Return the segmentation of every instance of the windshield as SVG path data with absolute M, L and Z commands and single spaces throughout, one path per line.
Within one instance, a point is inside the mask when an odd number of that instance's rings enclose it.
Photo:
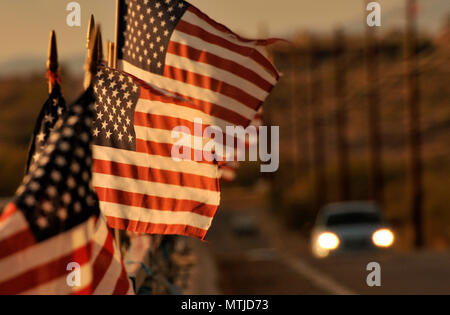
M 380 215 L 376 213 L 362 212 L 348 212 L 350 213 L 334 214 L 329 216 L 325 225 L 329 227 L 334 226 L 344 225 L 363 224 L 374 224 L 381 223 L 381 219 Z

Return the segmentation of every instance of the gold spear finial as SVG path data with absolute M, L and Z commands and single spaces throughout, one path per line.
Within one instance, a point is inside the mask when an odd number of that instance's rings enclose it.
M 95 26 L 95 21 L 94 16 L 95 15 L 91 14 L 88 26 L 87 32 L 86 49 L 90 48 L 89 47 L 90 41 L 92 37 L 92 34 L 94 30 Z
M 102 36 L 100 28 L 98 30 L 97 38 L 98 50 L 97 59 L 97 63 L 98 65 L 102 63 L 103 59 L 103 43 Z
M 99 58 L 98 60 L 99 52 L 99 41 L 98 37 L 100 32 L 100 26 L 96 25 L 92 34 L 92 39 L 89 44 L 86 61 L 85 66 L 84 88 L 87 89 L 91 83 L 93 78 L 97 71 L 97 67 L 99 64 Z
M 52 90 L 56 79 L 58 74 L 57 73 L 59 68 L 58 59 L 57 48 L 56 39 L 56 35 L 54 30 L 53 29 L 50 33 L 49 43 L 48 54 L 47 65 L 46 63 L 48 75 L 49 92 L 50 94 Z

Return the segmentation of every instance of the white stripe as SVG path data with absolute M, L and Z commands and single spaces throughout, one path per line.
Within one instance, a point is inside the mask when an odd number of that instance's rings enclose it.
M 147 222 L 155 224 L 187 225 L 201 229 L 207 230 L 211 224 L 212 218 L 187 211 L 186 212 L 176 211 L 167 211 L 147 210 L 137 207 L 121 205 L 118 204 L 100 201 L 100 206 L 105 214 L 107 216 L 143 222 Z
M 209 42 L 198 37 L 187 34 L 182 32 L 175 29 L 171 37 L 171 41 L 186 45 L 196 49 L 209 52 L 223 58 L 231 60 L 235 62 L 243 65 L 248 68 L 252 70 L 265 80 L 273 85 L 275 85 L 277 81 L 276 77 L 264 67 L 253 59 L 226 48 L 226 47 L 216 45 Z
M 212 65 L 201 62 L 198 62 L 191 59 L 168 53 L 166 57 L 166 65 L 171 66 L 191 72 L 210 77 L 224 82 L 235 87 L 240 89 L 245 92 L 262 101 L 268 96 L 268 92 L 265 91 L 250 81 L 247 80 L 230 72 L 217 68 Z
M 14 277 L 28 270 L 35 268 L 69 254 L 76 248 L 80 248 L 88 242 L 94 228 L 94 216 L 82 224 L 70 230 L 53 237 L 0 260 L 0 282 Z
M 170 135 L 172 135 L 172 130 L 161 129 L 146 127 L 139 126 L 135 126 L 136 138 L 141 140 L 158 142 L 159 143 L 172 144 L 172 145 L 176 143 L 180 140 L 181 136 L 178 138 L 174 138 Z M 186 142 L 186 147 L 190 148 L 194 148 L 194 141 L 198 141 L 202 145 L 194 149 L 202 150 L 204 144 L 205 144 L 211 140 L 210 138 L 204 138 L 203 136 L 199 136 L 189 135 L 183 132 L 183 138 L 191 137 L 190 138 L 189 146 Z
M 201 118 L 204 125 L 213 125 L 218 126 L 224 130 L 230 124 L 224 120 L 207 114 L 204 111 L 170 103 L 166 103 L 158 101 L 142 99 L 142 97 L 137 103 L 135 111 L 138 112 L 147 113 L 156 115 L 172 117 L 173 118 L 177 118 L 193 122 L 195 118 Z
M 186 83 L 149 72 L 141 69 L 123 60 L 119 60 L 119 65 L 120 69 L 132 74 L 150 84 L 159 86 L 161 88 L 180 93 L 184 95 L 195 96 L 195 98 L 210 102 L 234 112 L 250 120 L 254 117 L 256 111 L 251 108 L 244 105 L 244 104 L 226 96 L 208 89 L 203 88 L 192 85 Z
M 175 161 L 170 157 L 165 157 L 154 155 L 150 155 L 146 153 L 142 153 L 102 146 L 93 145 L 93 159 L 103 160 L 143 167 L 158 169 L 170 171 L 174 171 L 213 178 L 218 178 L 217 166 L 205 163 L 200 163 L 193 161 Z
M 19 209 L 16 209 L 13 214 L 12 214 L 6 219 L 2 222 L 0 224 L 0 240 L 3 240 L 8 238 L 12 236 L 12 235 L 24 230 L 27 229 L 28 225 L 26 220 Z M 15 222 L 12 225 L 11 222 Z
M 48 295 L 52 294 L 59 295 L 65 295 L 75 293 L 84 289 L 91 286 L 93 277 L 92 272 L 92 266 L 88 263 L 87 263 L 80 267 L 80 279 L 81 285 L 72 287 L 67 284 L 67 276 L 69 275 L 70 271 L 69 271 L 64 275 L 53 280 L 42 284 L 38 286 L 27 291 L 20 293 L 23 295 Z
M 182 18 L 182 20 L 199 27 L 215 35 L 223 38 L 230 42 L 234 43 L 234 44 L 251 48 L 256 50 L 260 53 L 267 58 L 268 52 L 265 46 L 260 46 L 256 45 L 256 41 L 248 42 L 241 41 L 239 38 L 227 32 L 223 32 L 213 27 L 208 23 L 193 13 L 186 11 Z M 270 75 L 274 80 L 274 78 L 271 72 L 268 72 Z M 260 64 L 256 63 L 258 67 L 262 67 L 263 68 Z
M 115 288 L 117 282 L 121 275 L 123 269 L 122 262 L 121 264 L 122 259 L 120 251 L 116 248 L 116 242 L 112 239 L 113 252 L 113 257 L 106 271 L 104 276 L 99 283 L 97 287 L 94 291 L 94 294 L 112 294 Z M 93 255 L 92 264 L 93 266 L 104 244 L 109 233 L 110 233 L 107 227 L 107 224 L 103 215 L 101 215 L 97 223 L 96 229 L 93 236 Z M 132 285 L 128 278 L 130 288 Z
M 184 187 L 176 185 L 161 183 L 144 181 L 130 178 L 126 178 L 107 174 L 93 173 L 93 182 L 95 187 L 109 188 L 133 193 L 137 193 L 152 196 L 156 196 L 166 198 L 180 199 L 196 201 L 210 205 L 219 205 L 220 192 L 189 187 Z

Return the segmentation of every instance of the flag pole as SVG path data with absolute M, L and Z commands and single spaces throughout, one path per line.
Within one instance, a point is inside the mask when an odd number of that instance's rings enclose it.
M 89 49 L 89 44 L 92 37 L 92 34 L 94 30 L 95 26 L 95 21 L 94 16 L 95 15 L 91 14 L 88 26 L 86 40 L 86 49 Z
M 54 30 L 53 29 L 50 33 L 48 53 L 48 57 L 46 66 L 47 66 L 48 83 L 49 93 L 49 95 L 52 91 L 58 76 L 58 68 L 59 70 L 58 59 L 56 39 L 56 35 Z
M 91 35 L 89 42 L 89 48 L 88 48 L 86 61 L 84 69 L 85 71 L 84 83 L 83 85 L 85 90 L 90 86 L 91 82 L 97 71 L 97 67 L 99 63 L 99 39 L 98 39 L 100 32 L 100 25 L 96 25 L 93 32 Z
M 114 45 L 113 50 L 114 52 L 112 56 L 112 68 L 117 69 L 118 48 L 119 36 L 120 13 L 121 0 L 116 0 L 116 14 L 115 33 L 115 43 L 112 44 Z

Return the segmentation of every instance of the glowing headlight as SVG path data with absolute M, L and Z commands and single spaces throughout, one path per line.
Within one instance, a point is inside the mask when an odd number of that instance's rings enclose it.
M 336 234 L 329 232 L 324 232 L 319 236 L 318 241 L 319 246 L 324 249 L 331 250 L 335 249 L 339 246 L 339 242 L 340 242 L 338 237 Z
M 388 229 L 380 229 L 373 233 L 372 238 L 373 243 L 377 246 L 380 247 L 389 247 L 393 244 L 394 240 L 394 236 L 392 232 Z

